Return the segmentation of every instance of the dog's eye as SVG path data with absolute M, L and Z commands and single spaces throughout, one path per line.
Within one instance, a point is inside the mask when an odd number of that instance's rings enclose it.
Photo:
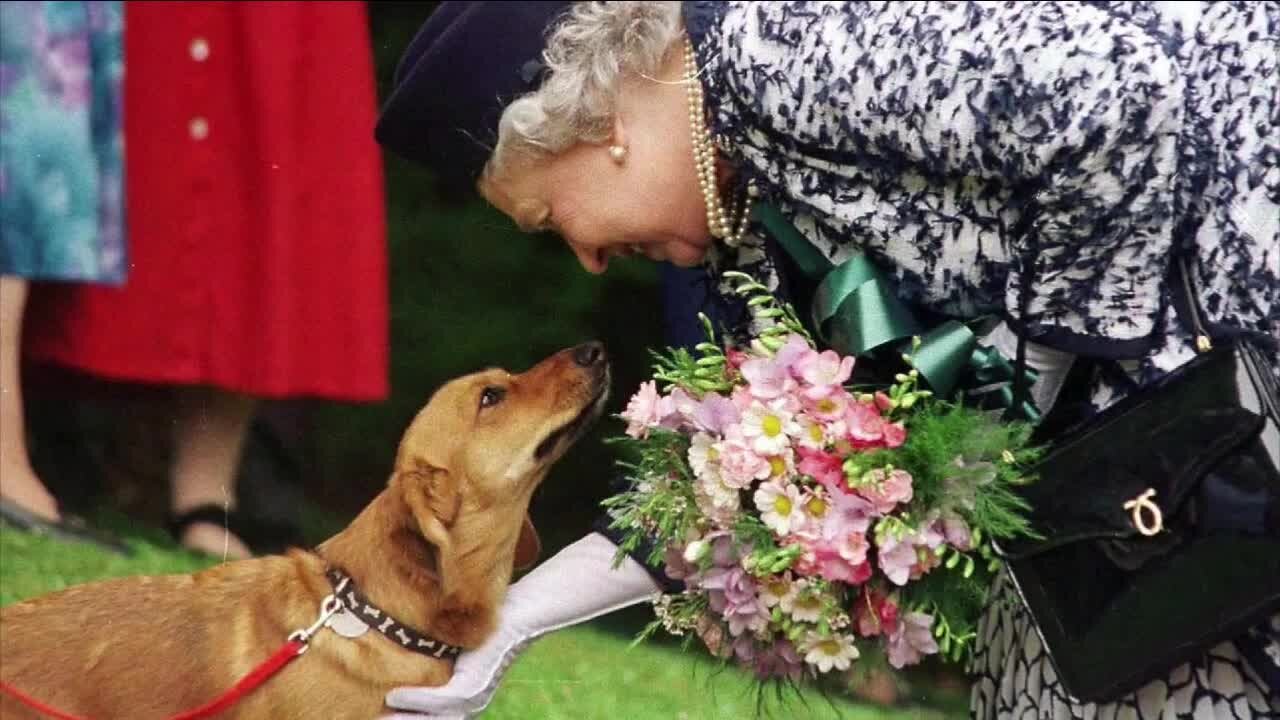
M 506 392 L 504 388 L 490 386 L 485 388 L 482 392 L 480 398 L 480 408 L 486 408 L 491 407 L 498 404 L 504 399 Z

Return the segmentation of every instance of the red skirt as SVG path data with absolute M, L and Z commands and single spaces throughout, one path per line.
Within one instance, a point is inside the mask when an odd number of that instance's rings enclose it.
M 388 392 L 388 297 L 382 165 L 372 131 L 376 117 L 375 75 L 363 2 L 127 2 L 125 20 L 125 124 L 126 222 L 130 261 L 126 284 L 120 288 L 62 285 L 33 286 L 25 327 L 26 356 L 113 379 L 153 383 L 202 384 L 264 397 L 309 396 L 358 401 L 382 400 Z

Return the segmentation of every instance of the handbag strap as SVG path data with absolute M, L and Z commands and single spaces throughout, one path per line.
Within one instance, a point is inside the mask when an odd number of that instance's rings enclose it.
M 1023 400 L 1030 402 L 1031 396 L 1026 370 L 1027 339 L 1029 324 L 1030 291 L 1036 274 L 1036 260 L 1038 253 L 1032 248 L 1024 254 L 1019 294 L 1018 319 L 1023 331 L 1017 334 L 1018 341 L 1014 366 L 1014 380 L 1011 388 L 1016 402 Z M 1174 291 L 1180 295 L 1190 325 L 1193 332 L 1196 350 L 1203 355 L 1213 349 L 1213 342 L 1205 321 L 1206 313 L 1194 290 L 1194 281 L 1188 264 L 1187 253 L 1179 251 L 1174 254 L 1173 265 L 1170 272 L 1170 280 L 1175 286 Z
M 1173 272 L 1173 280 L 1177 286 L 1176 291 L 1181 292 L 1186 311 L 1195 337 L 1195 345 L 1198 352 L 1203 353 L 1209 352 L 1213 347 L 1211 337 L 1205 322 L 1206 313 L 1194 290 L 1194 282 L 1185 252 L 1179 252 L 1175 255 Z
M 1014 377 L 1011 387 L 1013 401 L 1010 407 L 1016 407 L 1025 402 L 1031 407 L 1035 407 L 1031 389 L 1032 380 L 1027 376 L 1027 337 L 1030 333 L 1029 328 L 1030 302 L 1032 283 L 1036 274 L 1036 259 L 1039 255 L 1037 247 L 1024 251 L 1020 277 L 1018 318 L 1022 331 L 1017 333 L 1017 343 L 1014 364 Z M 1013 237 L 1029 236 L 1032 212 L 1024 212 L 1013 232 Z M 1041 414 L 1048 409 L 1040 408 Z

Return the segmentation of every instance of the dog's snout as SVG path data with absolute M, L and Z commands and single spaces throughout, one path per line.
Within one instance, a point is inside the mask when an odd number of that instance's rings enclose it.
M 572 357 L 575 364 L 584 368 L 589 368 L 598 365 L 603 361 L 605 356 L 604 347 L 602 343 L 598 341 L 593 341 L 575 347 L 572 352 Z

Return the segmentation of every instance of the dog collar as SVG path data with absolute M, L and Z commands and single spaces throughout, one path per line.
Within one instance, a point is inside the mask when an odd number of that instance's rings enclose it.
M 462 648 L 433 639 L 398 621 L 372 603 L 360 592 L 352 578 L 336 568 L 326 570 L 326 576 L 333 588 L 333 596 L 340 607 L 326 625 L 345 637 L 357 637 L 371 628 L 403 648 L 434 658 L 453 658 L 462 652 Z

